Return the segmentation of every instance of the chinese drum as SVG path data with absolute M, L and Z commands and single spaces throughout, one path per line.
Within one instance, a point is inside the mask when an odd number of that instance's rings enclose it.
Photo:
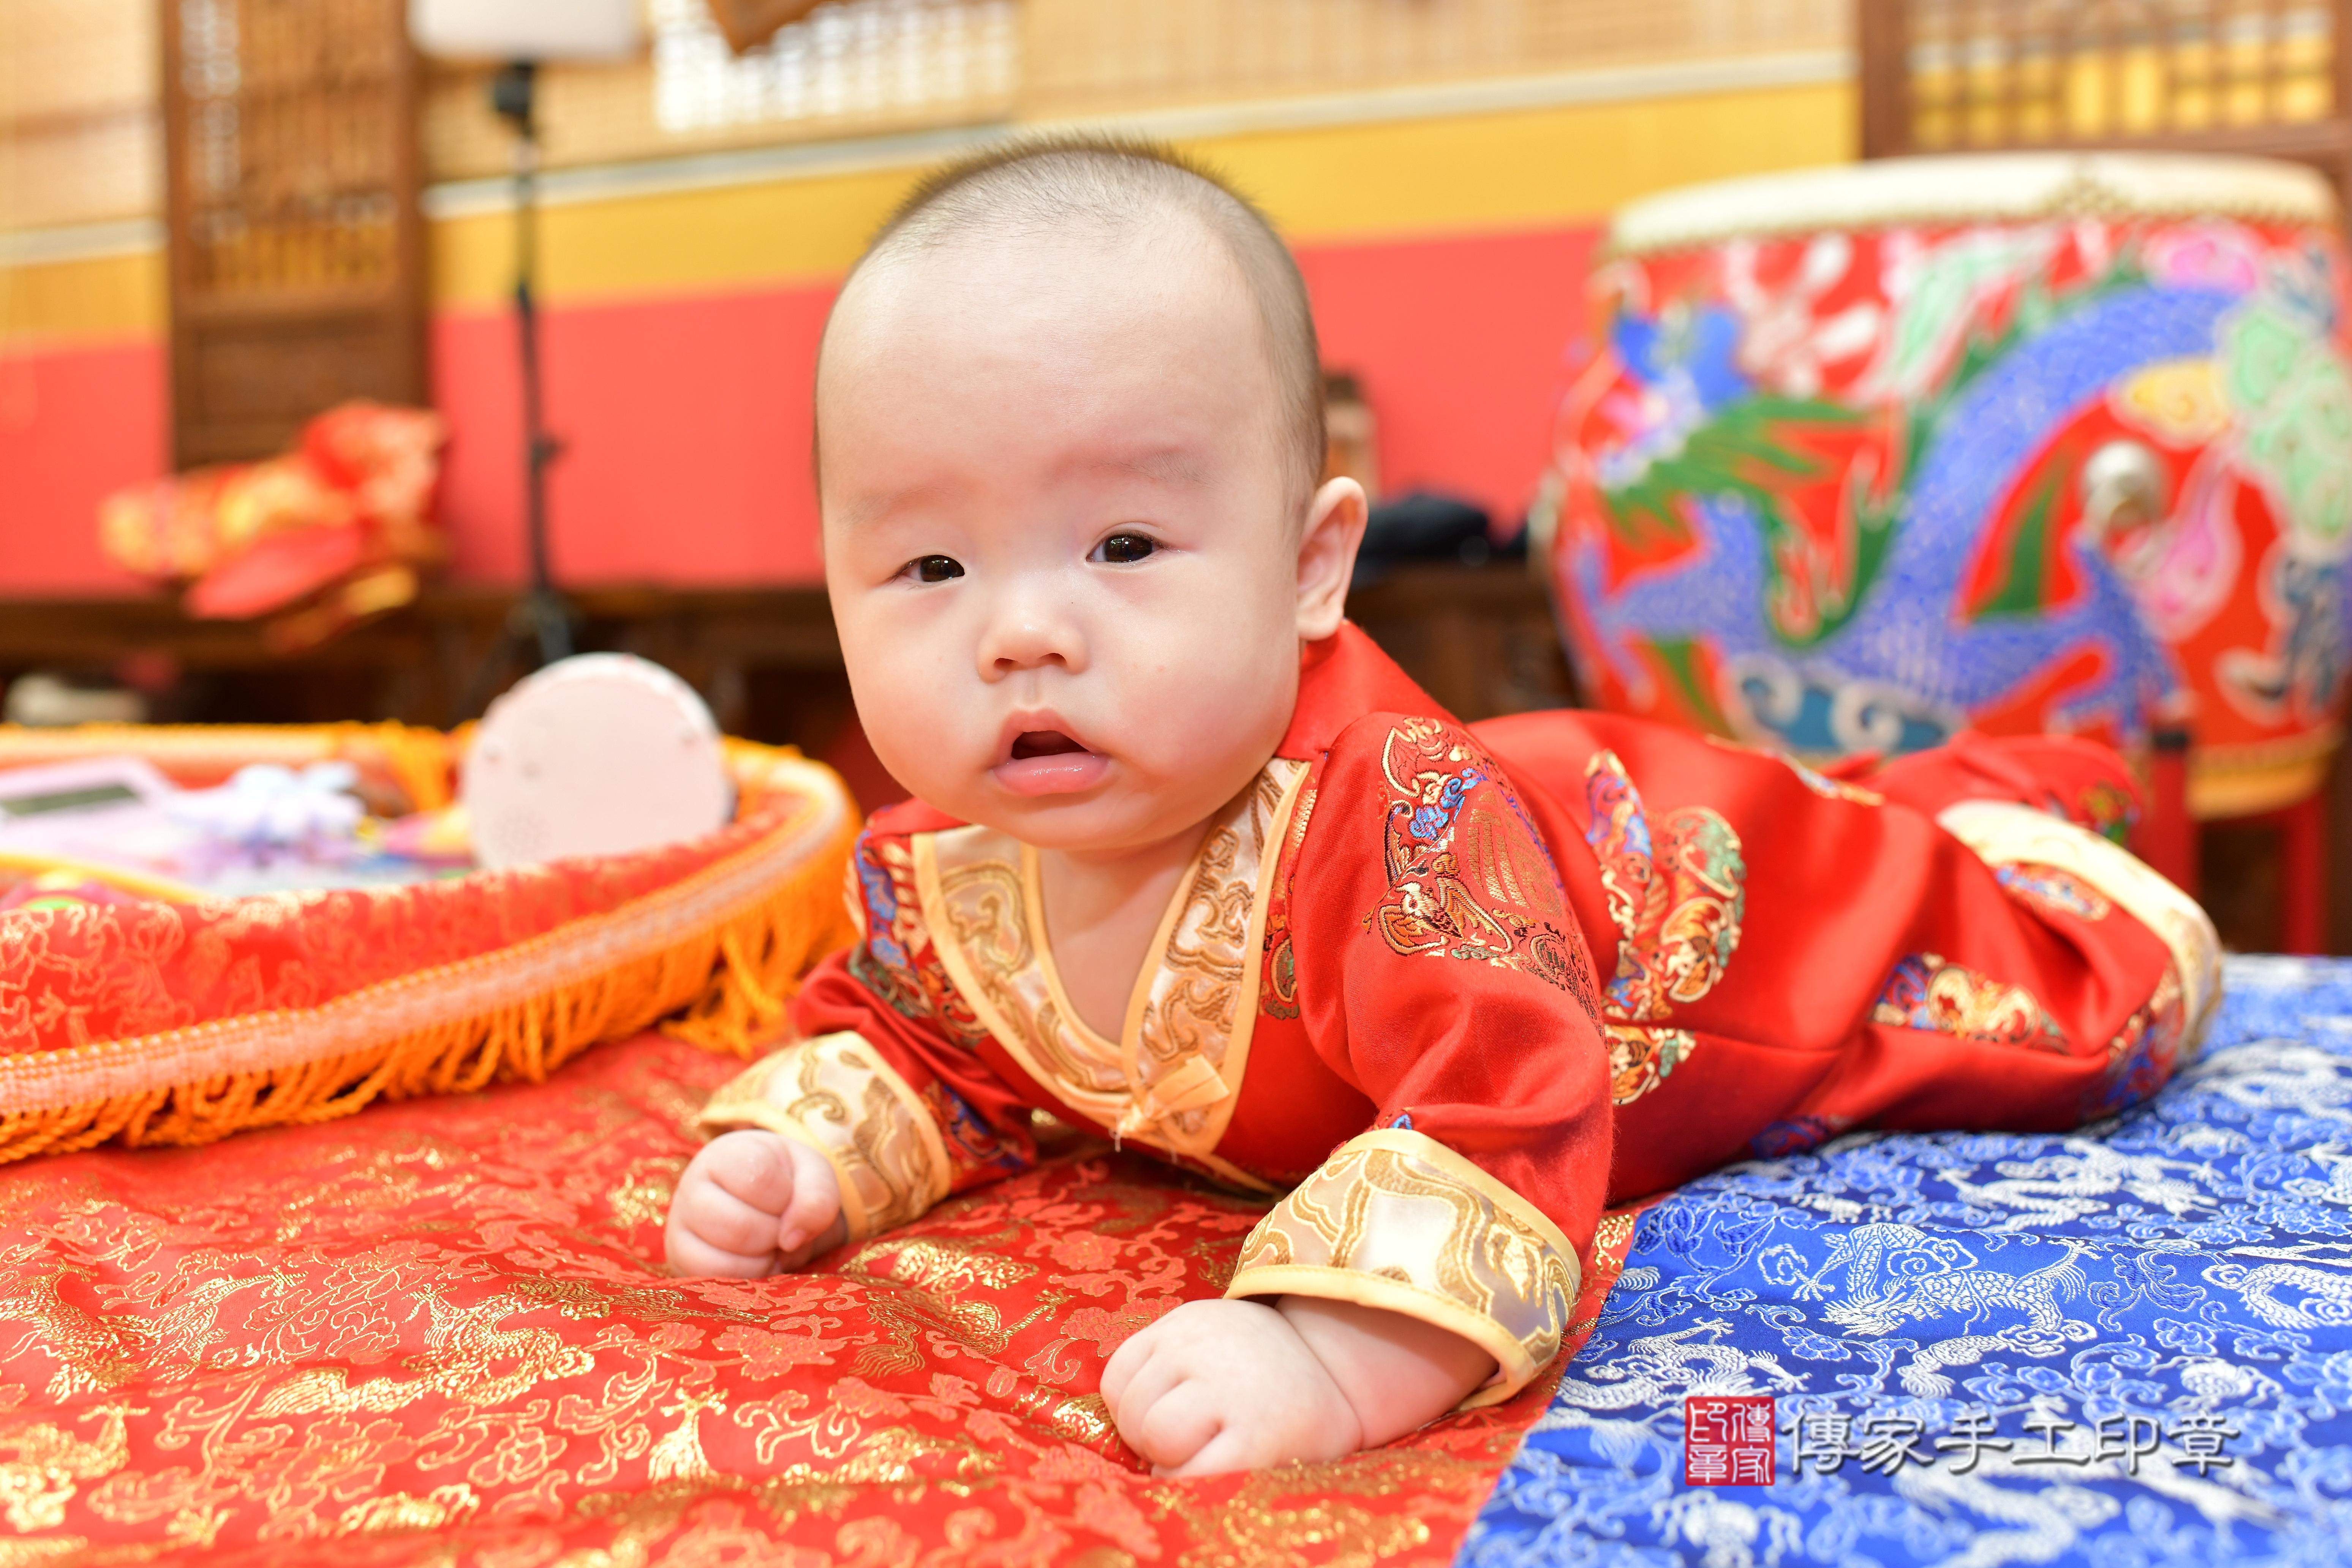
M 1821 760 L 1926 748 L 1968 726 L 1992 732 L 2074 731 L 2136 747 L 2157 721 L 2186 721 L 2191 734 L 2190 808 L 2204 817 L 2273 809 L 2314 790 L 2337 742 L 2345 695 L 2347 556 L 2352 554 L 2352 383 L 2347 377 L 2344 254 L 2334 198 L 2316 174 L 2283 163 L 2175 156 L 2025 155 L 1893 161 L 1708 185 L 1656 197 L 1621 213 L 1591 284 L 1599 351 L 1573 383 L 1556 431 L 1548 568 L 1576 662 L 1594 701 Z

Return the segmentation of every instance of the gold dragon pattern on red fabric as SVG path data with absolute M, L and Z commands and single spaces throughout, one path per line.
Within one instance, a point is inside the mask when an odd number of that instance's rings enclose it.
M 203 1150 L 100 1150 L 0 1171 L 0 1501 L 16 1562 L 501 1564 L 783 1562 L 805 1568 L 986 1562 L 995 1564 L 1446 1563 L 1549 1389 L 1546 1377 L 1507 1403 L 1437 1423 L 1398 1445 L 1328 1464 L 1192 1481 L 1152 1478 L 1118 1440 L 1096 1391 L 1103 1361 L 1123 1339 L 1182 1301 L 1220 1294 L 1261 1208 L 1088 1142 L 1063 1145 L 1034 1170 L 950 1199 L 910 1225 L 768 1281 L 674 1280 L 658 1271 L 661 1220 L 705 1097 L 737 1064 L 677 1042 L 649 1036 L 593 1051 L 546 1083 L 375 1108 L 349 1121 L 260 1132 Z M 1634 1229 L 1626 1214 L 1604 1217 L 1568 1342 L 1588 1334 Z
M 1389 731 L 1381 765 L 1391 795 L 1383 829 L 1389 890 L 1370 921 L 1394 952 L 1480 962 L 1528 973 L 1571 994 L 1597 1018 L 1601 1010 L 1588 977 L 1589 961 L 1543 841 L 1498 766 L 1462 731 L 1435 719 L 1415 719 Z
M 1618 756 L 1605 750 L 1594 753 L 1585 769 L 1590 819 L 1586 831 L 1621 938 L 1615 972 L 1602 988 L 1615 1104 L 1626 1104 L 1656 1088 L 1697 1046 L 1688 1030 L 1663 1026 L 1676 1005 L 1698 1001 L 1720 981 L 1738 942 L 1745 909 L 1745 865 L 1738 835 L 1717 811 L 1690 805 L 1669 812 L 1655 840 L 1640 795 Z
M 1873 1005 L 1872 1021 L 1876 1024 L 1934 1032 L 1981 1043 L 2008 1045 L 2063 1054 L 2070 1048 L 2063 1030 L 2026 987 L 1991 978 L 1931 952 L 1908 954 L 1895 964 Z

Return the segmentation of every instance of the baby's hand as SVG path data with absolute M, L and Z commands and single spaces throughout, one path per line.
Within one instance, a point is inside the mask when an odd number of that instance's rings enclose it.
M 1161 1476 L 1203 1475 L 1289 1461 L 1337 1458 L 1361 1447 L 1360 1422 L 1348 1397 L 1296 1330 L 1275 1307 L 1250 1300 L 1203 1300 L 1182 1304 L 1123 1343 L 1105 1365 L 1101 1387 L 1121 1437 Z
M 689 1277 L 757 1278 L 798 1268 L 811 1257 L 845 1239 L 837 1180 L 825 1158 L 805 1145 L 762 1129 L 727 1132 L 702 1148 L 680 1176 L 667 1216 L 665 1248 L 673 1273 Z
M 1387 1444 L 1454 1408 L 1495 1373 L 1495 1360 L 1476 1343 L 1414 1317 L 1340 1300 L 1287 1295 L 1270 1306 L 1246 1300 L 1197 1300 L 1180 1307 L 1124 1343 L 1105 1366 L 1101 1389 L 1122 1437 L 1162 1475 L 1194 1476 L 1300 1460 L 1321 1460 Z

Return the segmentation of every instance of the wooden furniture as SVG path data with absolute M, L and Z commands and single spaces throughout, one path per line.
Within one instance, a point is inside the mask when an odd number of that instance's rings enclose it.
M 386 718 L 445 727 L 480 711 L 465 704 L 484 661 L 499 646 L 513 601 L 508 591 L 441 586 L 407 609 L 360 627 L 295 660 L 271 656 L 252 624 L 189 621 L 169 599 L 0 600 L 0 685 L 37 668 L 136 677 L 160 689 L 152 717 L 175 721 L 320 722 Z M 823 589 L 814 586 L 753 590 L 593 589 L 575 594 L 583 648 L 635 650 L 673 668 L 704 694 L 728 731 L 769 743 L 792 743 L 840 767 L 866 807 L 897 796 L 855 729 L 848 689 Z M 1350 614 L 1434 696 L 1465 720 L 1570 702 L 1575 694 L 1542 585 L 1512 562 L 1482 567 L 1412 566 L 1350 595 Z M 2242 950 L 2277 948 L 2281 883 L 2296 874 L 2277 837 L 2236 822 L 2210 827 L 2205 900 L 2230 944 Z M 2352 847 L 2338 837 L 2331 876 L 2352 876 Z M 501 686 L 521 671 L 494 668 L 492 685 Z
M 153 689 L 153 719 L 181 722 L 326 722 L 342 720 L 395 720 L 446 728 L 478 715 L 491 697 L 522 674 L 506 636 L 514 595 L 499 589 L 440 585 L 405 609 L 362 626 L 295 659 L 272 654 L 256 624 L 188 619 L 169 598 L 0 601 L 0 684 L 37 668 L 134 680 Z M 728 732 L 773 743 L 793 743 L 842 767 L 863 800 L 881 799 L 890 787 L 856 731 L 848 686 L 824 591 L 816 586 L 704 590 L 614 586 L 572 591 L 580 649 L 633 651 L 672 668 L 701 692 Z M 1543 587 L 1515 563 L 1483 567 L 1409 566 L 1351 596 L 1350 612 L 1433 695 L 1466 721 L 1574 700 Z
M 2319 168 L 2342 193 L 2352 191 L 2352 51 L 2340 46 L 2352 33 L 2352 3 L 2339 0 L 1858 0 L 1863 156 L 1872 158 L 1925 153 L 2063 147 L 2166 149 L 2290 158 Z
M 292 659 L 270 652 L 256 623 L 189 619 L 170 598 L 0 600 L 0 683 L 38 668 L 142 680 L 162 689 L 157 718 L 184 722 L 324 722 L 341 720 L 394 720 L 446 728 L 473 717 L 523 670 L 499 663 L 513 593 L 486 586 L 430 586 L 417 602 Z M 701 691 L 730 733 L 820 749 L 848 708 L 841 656 L 823 587 L 723 589 L 604 587 L 571 591 L 583 649 L 634 651 L 672 668 Z M 1407 566 L 1350 596 L 1350 613 L 1441 701 L 1466 721 L 1574 700 L 1544 589 L 1515 563 L 1479 567 Z
M 163 40 L 173 461 L 179 466 L 264 457 L 283 447 L 305 418 L 350 397 L 422 405 L 427 399 L 425 351 L 425 283 L 416 135 L 417 63 L 406 37 L 404 0 L 157 0 Z
M 1465 721 L 1540 709 L 1578 705 L 1579 695 L 1545 587 L 1520 562 L 1498 562 L 1483 567 L 1435 564 L 1403 566 L 1349 595 L 1348 614 L 1441 705 Z

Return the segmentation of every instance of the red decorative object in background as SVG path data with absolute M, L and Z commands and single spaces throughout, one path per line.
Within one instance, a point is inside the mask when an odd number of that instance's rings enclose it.
M 86 900 L 0 920 L 0 1163 L 116 1142 L 205 1143 L 245 1130 L 352 1115 L 378 1099 L 452 1092 L 503 1079 L 540 1079 L 576 1052 L 655 1025 L 713 1050 L 744 1056 L 773 1036 L 801 973 L 852 936 L 839 892 L 856 815 L 836 777 L 790 751 L 729 742 L 738 819 L 704 837 L 634 851 L 394 884 L 212 898 L 135 865 L 110 868 L 22 853 L 0 855 L 0 890 L 31 880 L 34 900 L 58 891 L 42 873 L 61 870 L 144 895 L 130 905 Z M 140 758 L 184 784 L 255 762 L 347 761 L 370 795 L 404 796 L 410 810 L 439 810 L 460 747 L 433 731 L 353 725 L 271 728 L 89 726 L 58 730 L 0 729 L 0 771 L 89 755 Z
M 199 617 L 237 619 L 271 616 L 270 640 L 288 652 L 315 644 L 354 622 L 408 603 L 416 595 L 419 571 L 442 560 L 446 548 L 430 516 L 446 426 L 433 412 L 352 401 L 316 416 L 304 426 L 293 450 L 267 461 L 205 468 L 115 493 L 100 509 L 100 544 L 114 561 L 143 577 L 188 583 L 184 606 Z
M 735 54 L 740 55 L 770 39 L 781 28 L 799 20 L 816 8 L 819 0 L 708 0 L 711 16 Z
M 2347 664 L 2345 583 L 2352 549 L 2352 470 L 2341 446 L 2352 412 L 2342 325 L 2343 262 L 2332 201 L 2317 178 L 2282 164 L 2182 158 L 2023 155 L 1810 172 L 1674 193 L 1621 214 L 1592 292 L 1605 348 L 1569 399 L 1559 432 L 1554 582 L 1586 684 L 1603 702 L 1823 760 L 1934 746 L 1967 726 L 1995 733 L 2078 732 L 2133 747 L 2171 717 L 2191 729 L 2189 803 L 2205 818 L 2275 809 L 2311 793 L 2338 740 Z

